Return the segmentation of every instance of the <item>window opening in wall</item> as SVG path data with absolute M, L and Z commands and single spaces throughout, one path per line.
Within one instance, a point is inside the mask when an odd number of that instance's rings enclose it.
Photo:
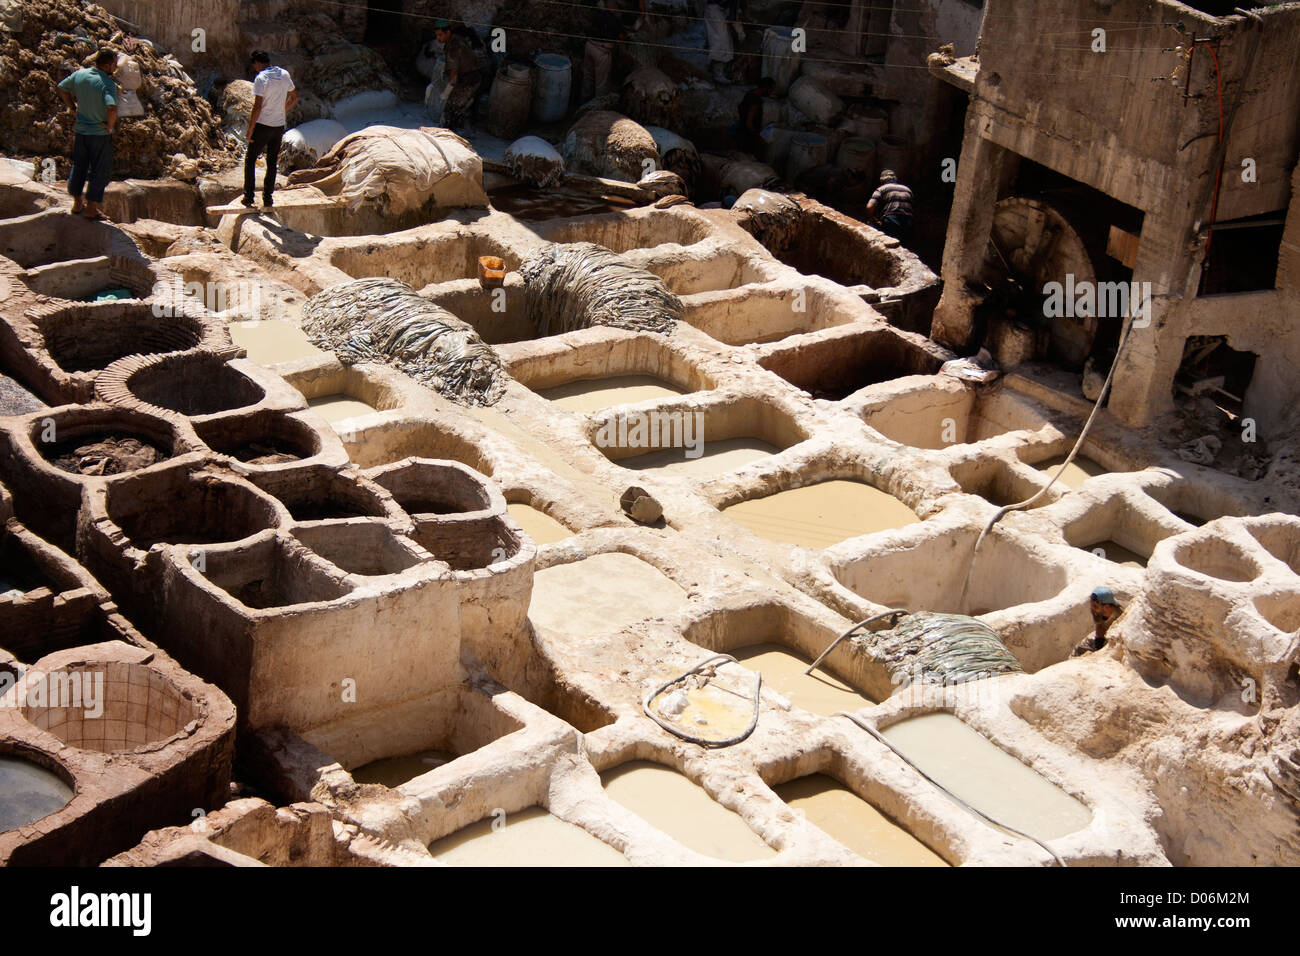
M 1217 223 L 1209 236 L 1209 252 L 1202 269 L 1199 295 L 1228 294 L 1275 289 L 1280 247 L 1285 226 L 1285 209 L 1275 212 Z

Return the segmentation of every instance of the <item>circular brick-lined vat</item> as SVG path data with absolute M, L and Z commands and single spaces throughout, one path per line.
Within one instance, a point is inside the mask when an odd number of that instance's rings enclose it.
M 58 669 L 40 677 L 28 675 L 26 698 L 30 702 L 21 709 L 24 717 L 33 725 L 56 736 L 70 746 L 100 752 L 115 752 L 159 745 L 183 731 L 188 724 L 201 716 L 199 707 L 167 678 L 146 665 L 119 661 L 96 663 Z
M 489 510 L 493 505 L 486 484 L 468 467 L 456 462 L 417 458 L 412 458 L 373 470 L 369 475 L 390 492 L 398 503 L 410 514 L 456 514 Z
M 379 486 L 353 472 L 339 472 L 326 465 L 308 466 L 258 475 L 253 479 L 259 487 L 282 502 L 296 521 L 336 520 L 363 517 L 393 517 L 399 514 Z
M 109 518 L 123 531 L 135 547 L 145 550 L 155 544 L 206 544 L 238 541 L 279 525 L 279 516 L 273 503 L 244 483 L 221 479 L 210 473 L 187 473 L 178 469 L 167 469 L 114 483 L 106 490 L 105 505 Z
M 137 299 L 146 299 L 155 292 L 159 277 L 155 266 L 146 260 L 121 256 L 105 256 L 94 259 L 51 264 L 28 270 L 22 280 L 34 293 L 59 299 L 84 302 L 94 301 L 96 295 L 109 290 L 126 289 Z
M 196 427 L 199 437 L 214 451 L 253 466 L 268 466 L 310 458 L 320 453 L 323 444 L 319 435 L 309 424 L 275 411 L 260 411 L 240 418 L 223 418 L 203 423 Z
M 170 422 L 132 410 L 111 408 L 88 409 L 83 407 L 31 418 L 28 430 L 28 438 L 41 457 L 60 470 L 76 476 L 109 476 L 137 471 L 191 450 L 178 440 Z
M 30 316 L 41 332 L 46 349 L 59 368 L 68 373 L 97 371 L 128 355 L 152 355 L 173 353 L 196 348 L 204 338 L 204 324 L 197 318 L 189 315 L 157 316 L 150 305 L 128 302 L 112 302 L 69 306 L 48 310 L 35 310 Z
M 260 385 L 228 364 L 221 355 L 206 353 L 191 353 L 182 355 L 162 356 L 136 364 L 125 363 L 111 370 L 97 382 L 96 391 L 101 399 L 113 403 L 131 400 L 187 416 L 199 416 L 248 407 L 261 401 L 266 393 Z

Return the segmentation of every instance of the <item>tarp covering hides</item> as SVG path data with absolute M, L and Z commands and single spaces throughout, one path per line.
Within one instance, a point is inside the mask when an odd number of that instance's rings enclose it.
M 427 126 L 412 130 L 386 126 L 371 126 L 343 138 L 322 158 L 315 168 L 295 174 L 289 182 L 309 182 L 331 195 L 340 195 L 354 213 L 364 202 L 375 202 L 390 216 L 421 208 L 431 199 L 441 207 L 487 207 L 487 196 L 483 189 L 482 160 L 467 141 L 448 130 Z

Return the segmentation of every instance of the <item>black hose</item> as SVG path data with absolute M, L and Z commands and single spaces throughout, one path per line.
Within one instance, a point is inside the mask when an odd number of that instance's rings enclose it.
M 761 673 L 757 673 L 753 698 L 753 713 L 747 729 L 740 735 L 722 740 L 709 740 L 692 735 L 667 723 L 654 713 L 650 706 L 652 701 L 669 688 L 716 661 L 740 663 L 735 657 L 725 654 L 717 654 L 697 664 L 687 671 L 667 682 L 647 696 L 643 702 L 643 710 L 647 716 L 663 729 L 682 739 L 705 747 L 718 748 L 734 745 L 747 739 L 755 729 L 759 718 L 762 677 Z

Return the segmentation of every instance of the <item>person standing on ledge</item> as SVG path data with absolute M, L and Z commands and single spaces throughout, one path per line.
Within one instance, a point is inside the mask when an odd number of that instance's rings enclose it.
M 273 194 L 276 182 L 278 156 L 285 129 L 287 113 L 298 102 L 298 94 L 289 73 L 281 67 L 271 65 L 269 54 L 257 49 L 250 56 L 250 65 L 257 73 L 253 83 L 254 101 L 248 124 L 243 205 L 252 208 L 255 202 L 257 158 L 265 151 L 266 165 L 263 183 L 263 207 L 274 207 Z
M 880 230 L 906 244 L 911 240 L 913 221 L 913 195 L 911 189 L 899 182 L 894 171 L 887 168 L 880 173 L 880 184 L 867 204 L 866 213 L 868 220 L 878 217 Z
M 57 84 L 58 93 L 67 107 L 76 110 L 75 133 L 71 172 L 68 182 L 68 190 L 73 199 L 71 212 L 92 220 L 108 221 L 100 207 L 112 172 L 113 160 L 112 135 L 117 118 L 116 82 L 111 78 L 117 67 L 117 53 L 102 49 L 95 58 L 95 66 L 78 70 Z
M 1107 632 L 1122 611 L 1111 588 L 1103 585 L 1095 588 L 1090 596 L 1089 607 L 1094 624 L 1094 633 L 1079 644 L 1071 656 L 1077 656 L 1102 649 L 1107 643 Z

